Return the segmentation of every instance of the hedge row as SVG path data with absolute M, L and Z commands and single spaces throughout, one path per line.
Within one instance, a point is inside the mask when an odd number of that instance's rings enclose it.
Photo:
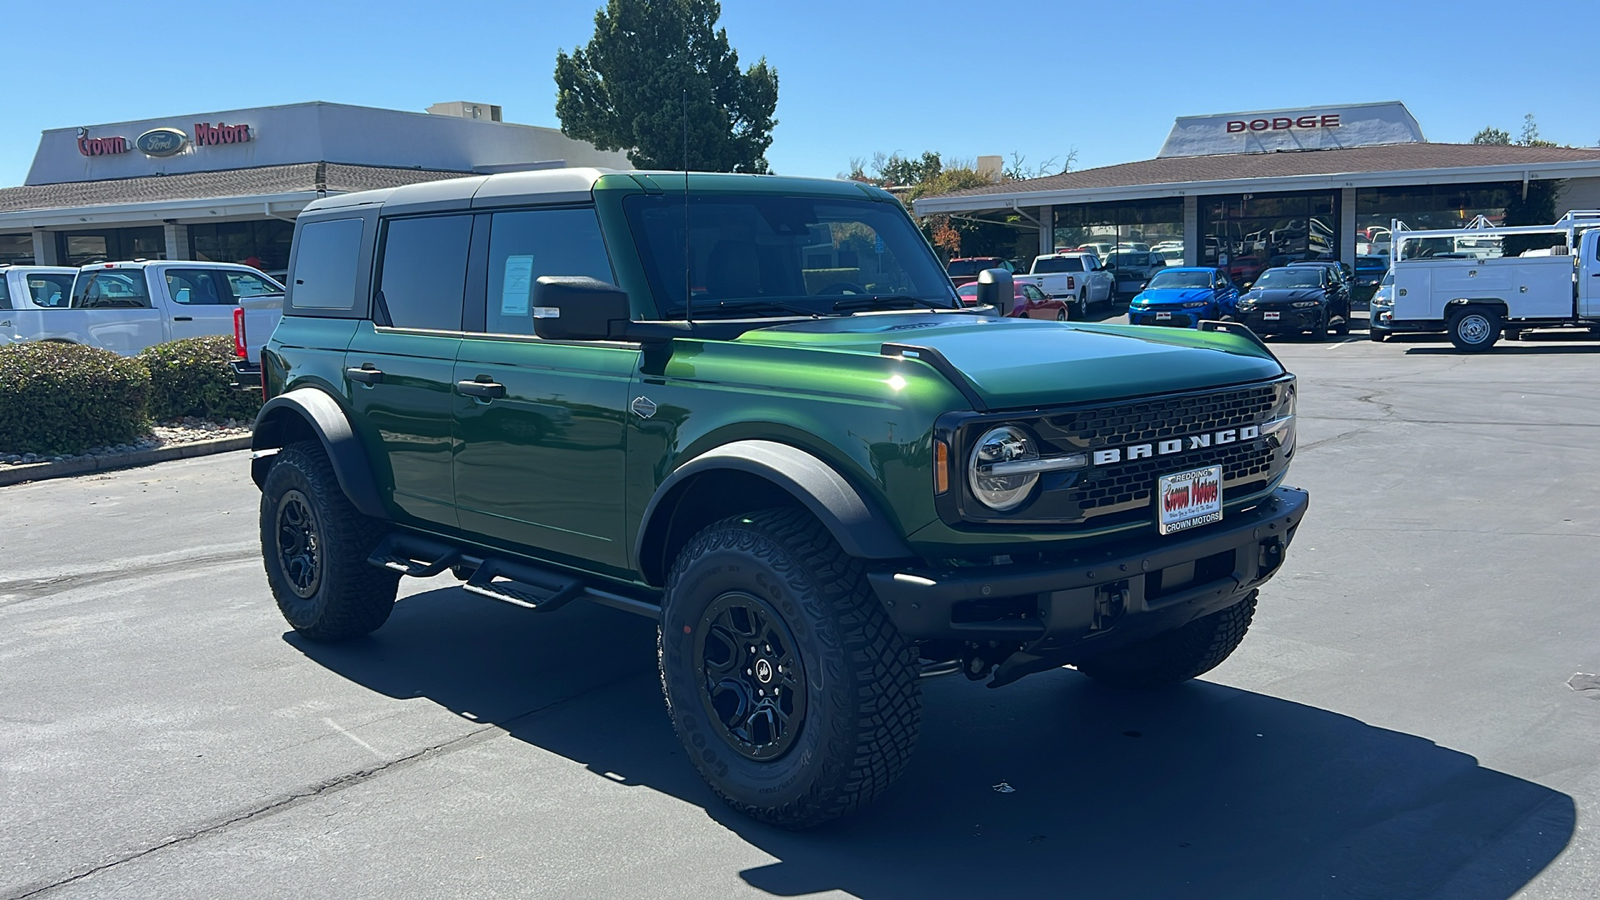
M 53 342 L 33 342 L 0 346 L 0 453 L 73 454 L 91 447 L 131 442 L 148 432 L 151 422 L 191 416 L 201 418 L 252 418 L 260 405 L 259 393 L 234 389 L 228 362 L 233 350 L 230 336 L 212 336 L 176 341 L 153 347 L 133 359 L 82 345 Z

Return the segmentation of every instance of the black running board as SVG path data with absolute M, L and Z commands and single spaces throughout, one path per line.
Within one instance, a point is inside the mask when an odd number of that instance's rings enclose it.
M 652 618 L 659 618 L 659 604 L 593 587 L 577 576 L 519 561 L 471 555 L 445 542 L 410 534 L 390 533 L 369 557 L 369 564 L 413 577 L 432 577 L 456 565 L 471 571 L 462 587 L 468 592 L 532 611 L 547 612 L 557 610 L 577 598 Z

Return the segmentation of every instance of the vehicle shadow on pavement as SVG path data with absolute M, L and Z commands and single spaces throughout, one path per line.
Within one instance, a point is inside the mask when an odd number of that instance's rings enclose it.
M 598 777 L 655 790 L 699 806 L 716 822 L 778 861 L 739 873 L 755 889 L 786 897 L 837 889 L 862 898 L 962 896 L 1208 897 L 1433 896 L 1503 898 L 1512 896 L 1561 852 L 1575 830 L 1575 802 L 1565 794 L 1478 765 L 1472 756 L 1325 710 L 1203 681 L 1156 693 L 1108 690 L 1067 669 L 1046 673 L 994 692 L 955 675 L 923 681 L 926 704 L 921 742 L 904 777 L 856 817 L 797 834 L 757 824 L 726 809 L 702 783 L 679 748 L 659 696 L 652 621 L 584 604 L 547 616 L 523 613 L 445 587 L 402 600 L 389 624 L 369 638 L 340 645 L 316 645 L 286 636 L 308 659 L 390 697 L 426 699 L 584 765 Z

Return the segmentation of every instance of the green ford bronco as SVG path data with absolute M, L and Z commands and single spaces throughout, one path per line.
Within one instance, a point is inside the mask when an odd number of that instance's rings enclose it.
M 262 356 L 265 403 L 254 429 L 253 479 L 261 489 L 260 532 L 269 585 L 289 625 L 310 640 L 339 640 L 377 630 L 391 613 L 400 577 L 453 573 L 469 592 L 542 613 L 581 599 L 648 616 L 659 623 L 659 666 L 670 719 L 705 781 L 731 806 L 763 821 L 798 829 L 850 813 L 901 774 L 919 732 L 921 676 L 958 671 L 994 686 L 1065 665 L 1106 684 L 1159 687 L 1212 669 L 1237 647 L 1309 504 L 1305 492 L 1281 485 L 1295 447 L 1295 380 L 1248 330 L 1212 323 L 1191 331 L 1004 318 L 1014 294 L 1005 271 L 986 272 L 978 306 L 965 306 L 905 209 L 884 190 L 850 182 L 774 177 L 565 169 L 456 179 L 317 200 L 297 219 L 285 315 Z

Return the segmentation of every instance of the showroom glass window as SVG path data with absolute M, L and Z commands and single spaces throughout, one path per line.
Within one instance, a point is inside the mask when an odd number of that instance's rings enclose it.
M 1339 251 L 1338 194 L 1333 191 L 1294 193 L 1225 195 L 1200 199 L 1200 241 L 1198 265 L 1220 268 L 1236 283 L 1252 282 L 1266 269 L 1305 259 L 1336 259 Z
M 466 272 L 473 218 L 470 214 L 393 219 L 386 222 L 382 245 L 377 292 L 392 326 L 400 328 L 451 331 L 461 331 Z
M 292 222 L 269 220 L 265 221 L 194 224 L 189 227 L 191 258 L 199 260 L 248 264 L 280 277 L 288 266 L 294 226 Z
M 1090 204 L 1057 207 L 1054 212 L 1054 248 L 1058 250 L 1084 249 L 1094 251 L 1103 262 L 1110 254 L 1122 251 L 1154 252 L 1160 254 L 1166 265 L 1182 265 L 1183 235 L 1183 204 L 1181 200 L 1159 200 Z

